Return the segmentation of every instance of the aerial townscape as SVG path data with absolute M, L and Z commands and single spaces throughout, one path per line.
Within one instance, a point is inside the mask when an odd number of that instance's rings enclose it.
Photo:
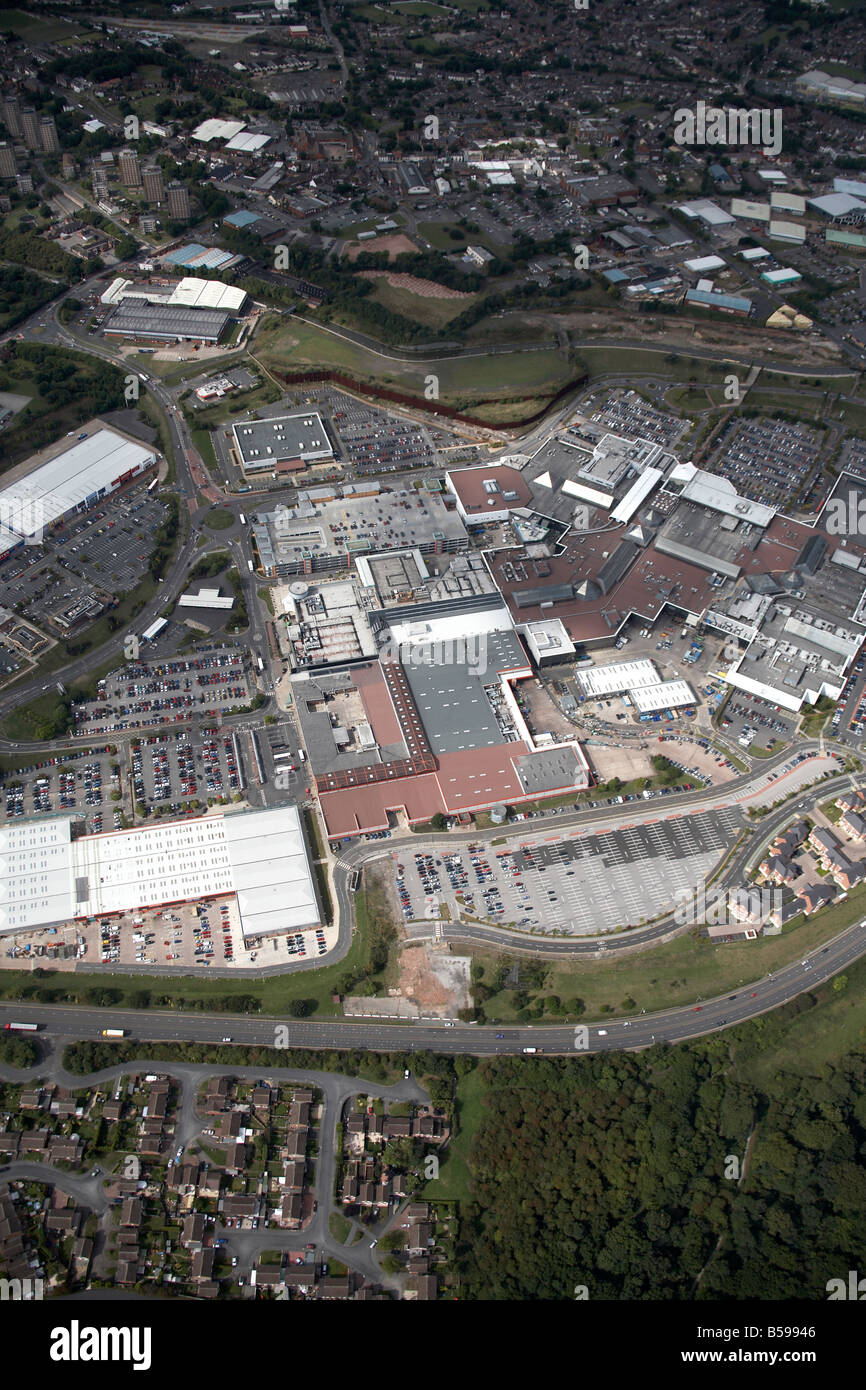
M 222 1329 L 248 1334 L 275 1302 L 582 1302 L 617 1311 L 665 1304 L 672 1360 L 823 1363 L 819 1304 L 866 1297 L 866 1015 L 866 8 L 861 0 L 644 0 L 37 0 L 0 15 L 0 1299 L 48 1320 L 52 1361 L 122 1360 L 157 1370 L 139 1325 L 184 1303 L 194 1332 L 174 1369 Z

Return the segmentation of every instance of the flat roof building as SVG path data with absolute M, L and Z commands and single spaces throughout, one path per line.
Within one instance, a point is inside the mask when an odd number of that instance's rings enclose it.
M 712 226 L 719 226 L 729 224 L 734 221 L 734 217 L 709 199 L 700 199 L 682 205 L 677 209 L 691 219 L 698 219 Z
M 192 308 L 170 308 L 125 299 L 111 314 L 103 329 L 104 336 L 167 341 L 188 341 L 217 344 L 225 332 L 229 322 L 229 314 L 221 310 Z
M 590 783 L 589 767 L 576 739 L 555 740 L 551 734 L 532 737 L 512 687 L 533 672 L 504 604 L 493 595 L 417 605 L 374 615 L 379 624 L 380 660 L 293 680 L 294 700 L 330 839 L 385 827 L 390 811 L 404 813 L 411 824 L 437 813 L 467 813 L 540 795 L 581 790 Z
M 296 461 L 306 464 L 333 458 L 334 450 L 318 411 L 287 416 L 240 422 L 233 425 L 234 445 L 245 472 L 254 472 L 275 468 L 278 464 Z
M 507 520 L 511 510 L 530 505 L 531 492 L 518 470 L 503 464 L 494 464 L 484 467 L 475 467 L 451 471 L 446 474 L 446 485 L 456 498 L 458 515 L 466 522 L 502 522 Z
M 550 619 L 522 625 L 517 630 L 525 643 L 535 663 L 539 667 L 571 659 L 575 653 L 575 648 L 561 619 Z
M 751 301 L 747 298 L 728 294 L 696 289 L 688 289 L 685 298 L 686 302 L 697 306 L 715 309 L 724 312 L 748 316 L 751 312 L 752 306 Z
M 245 122 L 241 121 L 215 118 L 208 118 L 199 124 L 192 132 L 192 138 L 201 143 L 208 143 L 214 139 L 228 140 L 232 139 L 245 129 Z
M 106 427 L 102 427 L 70 447 L 64 449 L 0 491 L 0 515 L 3 519 L 4 536 L 0 537 L 0 554 L 11 548 L 6 537 L 16 538 L 15 544 L 37 537 L 43 529 L 53 526 L 70 515 L 93 507 L 98 501 L 156 464 L 158 454 L 150 447 L 141 445 Z
M 6 898 L 0 913 L 0 930 L 21 930 L 59 922 L 235 893 L 244 937 L 309 928 L 321 920 L 309 855 L 297 806 L 288 805 L 241 813 L 211 816 L 98 835 L 72 836 L 72 816 L 7 827 L 0 834 L 6 861 Z
M 790 267 L 785 267 L 763 272 L 760 277 L 771 286 L 780 286 L 794 284 L 802 278 L 799 272 Z
M 146 642 L 152 642 L 168 625 L 168 620 L 165 618 L 158 618 L 142 632 L 142 640 Z
M 866 212 L 866 200 L 857 197 L 847 192 L 836 192 L 807 200 L 810 207 L 827 217 L 833 219 L 845 216 L 853 212 Z
M 198 593 L 187 592 L 178 598 L 178 607 L 205 608 L 219 610 L 231 610 L 235 599 L 232 595 L 220 596 L 219 589 L 207 588 L 200 588 Z

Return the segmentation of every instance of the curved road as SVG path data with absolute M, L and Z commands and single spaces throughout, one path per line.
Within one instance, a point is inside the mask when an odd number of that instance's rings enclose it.
M 329 961 L 339 960 L 349 948 L 353 918 L 352 904 L 348 886 L 351 870 L 381 855 L 382 848 L 360 841 L 339 852 L 333 877 L 340 918 L 339 940 L 335 951 L 329 954 Z M 595 810 L 547 818 L 532 825 L 525 823 L 513 830 L 503 829 L 503 838 L 532 836 L 554 821 L 558 834 L 583 825 L 621 824 L 646 817 L 648 808 L 643 804 Z M 179 489 L 182 495 L 194 496 L 195 490 L 187 459 L 188 431 L 167 390 L 157 378 L 148 383 L 151 393 L 163 412 L 176 454 Z M 192 527 L 186 527 L 186 534 L 158 592 L 138 617 L 137 622 L 149 621 L 178 594 L 184 582 L 188 564 L 195 554 Z M 560 940 L 543 942 L 529 936 L 522 938 L 533 952 L 586 954 L 600 950 L 598 939 L 567 942 Z M 68 345 L 121 365 L 127 365 L 112 352 L 83 343 L 57 323 L 58 300 L 52 307 L 45 306 L 32 317 L 38 319 L 52 312 L 58 337 Z M 348 1031 L 358 1030 L 358 1037 L 368 1040 L 359 1045 L 382 1045 L 386 1036 L 389 1046 L 398 1045 L 393 1028 L 376 1024 L 348 1024 L 333 1035 L 345 1039 Z M 118 633 L 100 649 L 54 673 L 52 679 L 70 680 L 90 669 L 95 661 L 122 641 L 123 633 Z M 675 813 L 678 808 L 688 806 L 731 804 L 716 792 L 709 797 L 704 789 L 668 798 L 664 814 Z M 603 950 L 611 953 L 626 945 L 644 944 L 668 932 L 671 926 L 662 922 L 628 936 L 627 942 L 621 938 L 615 944 L 604 942 Z M 494 928 L 476 928 L 463 925 L 458 935 L 514 946 L 521 938 Z M 0 700 L 0 717 L 12 706 L 41 692 L 44 677 L 16 688 Z M 762 767 L 736 784 L 736 800 L 743 800 L 749 785 L 788 760 L 791 754 L 785 753 L 764 761 Z M 463 1050 L 449 1045 L 457 1041 L 449 1034 L 442 1035 L 423 1026 L 404 1030 L 408 1046 L 434 1037 L 444 1050 Z M 770 830 L 777 816 L 780 821 L 803 805 L 802 799 L 798 804 L 789 803 L 760 824 Z M 739 870 L 748 849 L 748 840 L 746 850 L 740 851 L 727 872 Z M 478 831 L 458 832 L 457 839 L 464 841 L 477 838 Z M 297 1025 L 307 1029 L 324 1028 L 333 1030 L 333 1025 Z M 818 749 L 818 743 L 803 744 L 801 751 Z M 621 346 L 644 347 L 643 343 L 624 341 Z M 721 355 L 701 351 L 698 355 L 719 359 Z M 425 842 L 419 837 L 412 843 L 420 849 Z M 233 1018 L 230 1025 L 237 1032 L 241 1025 Z M 827 783 L 827 791 L 836 786 L 836 779 Z M 104 1026 L 106 1013 L 98 1016 Z M 654 801 L 653 812 L 662 809 Z M 342 1045 L 358 1045 L 356 1040 Z M 89 288 L 85 283 L 78 290 Z M 46 752 L 49 745 L 40 745 Z M 302 965 L 289 968 L 306 968 Z
M 487 1026 L 425 1022 L 407 1024 L 355 1019 L 334 1019 L 313 1022 L 159 1010 L 135 1010 L 0 1003 L 0 1027 L 10 1021 L 37 1022 L 59 1045 L 74 1040 L 99 1040 L 106 1026 L 122 1028 L 141 1041 L 218 1043 L 229 1035 L 235 1044 L 275 1046 L 276 1028 L 288 1027 L 289 1047 L 407 1052 L 432 1049 L 449 1054 L 499 1055 L 517 1053 L 528 1047 L 558 1054 L 641 1048 L 660 1042 L 671 1043 L 697 1037 L 774 1009 L 806 990 L 821 985 L 866 953 L 866 918 L 843 930 L 828 944 L 768 976 L 739 988 L 734 994 L 638 1016 L 631 1020 L 586 1024 L 586 1045 L 582 1040 L 583 1025 Z

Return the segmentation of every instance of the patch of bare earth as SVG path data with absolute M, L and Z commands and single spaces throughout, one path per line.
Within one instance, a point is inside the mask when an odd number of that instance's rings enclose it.
M 428 956 L 428 946 L 420 944 L 404 948 L 401 955 L 398 979 L 398 987 L 402 996 L 415 1003 L 423 1010 L 441 1009 L 449 1006 L 452 1002 L 450 993 L 432 970 Z
M 377 237 L 363 243 L 353 243 L 348 246 L 345 253 L 348 260 L 353 261 L 364 252 L 387 252 L 390 260 L 395 259 L 398 255 L 407 253 L 412 254 L 418 251 L 416 244 L 403 234 L 396 234 Z
M 359 278 L 374 279 L 384 278 L 391 287 L 405 290 L 425 298 L 445 300 L 473 299 L 473 293 L 456 290 L 427 279 L 423 279 L 404 273 L 394 273 L 386 271 L 367 270 L 358 272 Z

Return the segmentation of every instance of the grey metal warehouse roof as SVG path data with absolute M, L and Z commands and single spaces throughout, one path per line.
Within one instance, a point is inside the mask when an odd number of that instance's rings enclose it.
M 165 307 L 124 300 L 115 310 L 105 324 L 103 331 L 110 334 L 121 333 L 132 337 L 195 338 L 217 341 L 224 331 L 230 316 L 222 310 Z
M 527 665 L 526 655 L 515 633 L 509 632 L 485 633 L 486 649 L 482 646 L 483 660 L 476 666 L 463 661 L 451 661 L 446 664 L 422 664 L 423 646 L 414 649 L 411 663 L 403 662 L 403 669 L 432 750 L 436 754 L 497 746 L 506 742 L 484 688 L 484 684 L 498 686 L 497 672 Z
M 445 753 L 496 746 L 505 741 L 481 682 L 464 663 L 442 666 L 403 666 L 406 676 L 432 750 L 437 755 Z

